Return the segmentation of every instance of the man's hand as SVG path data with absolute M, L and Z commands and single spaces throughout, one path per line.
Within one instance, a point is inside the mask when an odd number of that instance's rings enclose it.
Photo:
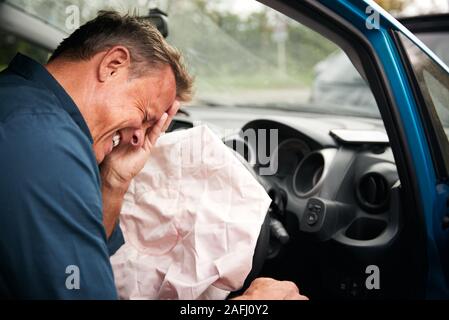
M 251 284 L 249 288 L 245 291 L 243 295 L 235 298 L 232 300 L 309 300 L 306 296 L 301 295 L 297 286 L 293 282 L 287 281 L 279 281 L 269 278 L 256 278 Z
M 142 146 L 135 146 L 130 143 L 121 145 L 112 151 L 104 160 L 101 165 L 101 171 L 102 181 L 112 188 L 126 191 L 132 179 L 142 170 L 150 155 L 152 148 L 161 134 L 167 120 L 168 116 L 165 112 L 164 114 L 154 126 L 150 128 L 146 128 L 146 133 Z
M 143 143 L 139 146 L 135 146 L 130 143 L 122 145 L 113 150 L 105 159 L 102 163 L 100 168 L 102 183 L 103 209 L 103 218 L 107 236 L 109 237 L 114 228 L 121 209 L 122 201 L 131 181 L 143 168 L 150 156 L 152 149 L 160 135 L 168 128 L 173 118 L 176 114 L 180 106 L 179 102 L 175 102 L 171 108 L 158 120 L 156 124 L 150 127 L 144 127 L 146 131 Z

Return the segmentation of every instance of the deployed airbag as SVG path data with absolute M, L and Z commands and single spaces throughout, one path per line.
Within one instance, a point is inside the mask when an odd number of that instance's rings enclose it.
M 230 292 L 240 289 L 252 267 L 252 260 L 259 233 L 271 200 L 263 188 L 227 146 L 205 125 L 190 129 L 167 134 L 161 137 L 154 149 L 150 159 L 140 174 L 133 180 L 125 197 L 120 217 L 120 223 L 126 243 L 111 258 L 117 290 L 121 299 L 225 299 Z

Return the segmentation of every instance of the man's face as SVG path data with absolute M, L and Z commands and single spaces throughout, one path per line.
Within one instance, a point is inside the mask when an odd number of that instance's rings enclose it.
M 140 78 L 130 79 L 127 73 L 121 72 L 112 80 L 108 81 L 106 86 L 101 89 L 100 94 L 95 97 L 98 112 L 96 118 L 100 119 L 92 133 L 94 141 L 93 147 L 96 155 L 97 162 L 101 163 L 104 159 L 114 148 L 124 144 L 131 144 L 137 147 L 142 145 L 144 141 L 146 130 L 156 123 L 159 118 L 172 106 L 176 98 L 176 84 L 173 72 L 168 65 L 160 70 L 154 70 L 149 74 Z

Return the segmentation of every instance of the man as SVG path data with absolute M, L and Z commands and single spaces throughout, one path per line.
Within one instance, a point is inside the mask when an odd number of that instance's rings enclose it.
M 82 26 L 60 44 L 45 67 L 24 56 L 17 55 L 6 70 L 0 74 L 0 258 L 0 295 L 9 298 L 117 299 L 109 257 L 122 245 L 123 239 L 117 222 L 123 198 L 131 180 L 144 166 L 159 135 L 167 129 L 181 102 L 190 99 L 192 82 L 178 52 L 169 46 L 154 27 L 137 19 L 112 12 L 101 12 L 97 18 Z M 295 284 L 267 279 L 258 279 L 240 299 L 263 298 L 302 299 Z

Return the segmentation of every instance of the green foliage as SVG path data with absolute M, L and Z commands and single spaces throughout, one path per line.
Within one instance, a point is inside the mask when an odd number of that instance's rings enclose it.
M 281 23 L 286 23 L 288 36 L 285 42 L 285 52 L 284 57 L 286 66 L 285 70 L 280 69 L 279 60 L 278 44 L 274 38 L 275 27 L 280 15 L 267 8 L 260 11 L 256 11 L 246 16 L 229 11 L 219 10 L 211 6 L 204 0 L 196 0 L 188 3 L 172 2 L 169 11 L 171 35 L 168 40 L 183 52 L 192 71 L 197 77 L 197 85 L 200 90 L 228 90 L 233 87 L 237 88 L 258 89 L 282 87 L 309 87 L 314 77 L 314 69 L 317 63 L 321 61 L 338 49 L 333 43 L 295 21 L 282 17 Z
M 248 89 L 257 89 L 289 87 L 310 87 L 314 77 L 314 67 L 338 48 L 331 42 L 295 21 L 289 19 L 266 7 L 248 14 L 236 13 L 219 6 L 220 1 L 192 0 L 161 0 L 162 8 L 168 10 L 170 35 L 168 40 L 182 51 L 192 72 L 196 75 L 198 90 L 229 90 L 229 88 Z M 128 1 L 120 0 L 109 1 L 103 0 L 88 1 L 84 0 L 7 0 L 15 5 L 22 8 L 29 13 L 37 16 L 65 31 L 66 7 L 73 4 L 80 8 L 81 24 L 93 18 L 100 9 L 112 9 L 132 13 L 138 9 L 141 15 L 146 12 L 148 3 L 142 5 L 145 1 L 132 0 Z M 6 35 L 1 35 L 0 40 L 0 65 L 6 65 L 18 50 L 44 63 L 48 53 L 17 39 L 8 44 Z M 287 37 L 284 43 L 280 44 L 275 39 L 276 28 L 279 23 L 284 24 Z

